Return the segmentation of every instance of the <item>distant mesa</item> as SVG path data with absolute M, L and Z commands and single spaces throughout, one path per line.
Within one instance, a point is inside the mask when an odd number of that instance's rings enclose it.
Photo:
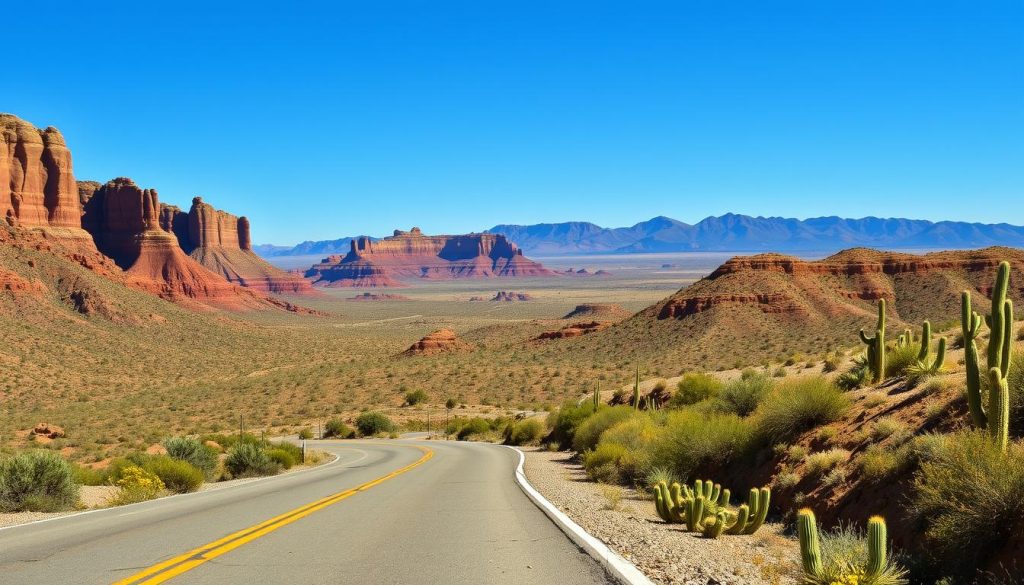
M 356 296 L 346 299 L 350 301 L 410 301 L 411 299 L 406 296 L 398 294 L 380 294 L 365 292 Z
M 401 286 L 410 280 L 475 278 L 552 276 L 554 273 L 536 262 L 525 257 L 516 245 L 500 234 L 478 234 L 425 236 L 418 227 L 408 231 L 395 230 L 394 235 L 377 241 L 364 236 L 352 241 L 349 253 L 343 257 L 337 255 L 329 256 L 310 268 L 304 275 L 316 284 L 323 286 L 375 287 Z
M 529 301 L 534 300 L 533 296 L 527 293 L 508 291 L 498 291 L 490 301 L 506 302 Z
M 592 321 L 590 322 L 585 322 L 568 325 L 558 330 L 545 332 L 541 333 L 537 338 L 541 340 L 570 338 L 579 337 L 588 334 L 604 330 L 611 326 L 611 322 Z
M 576 306 L 572 311 L 563 317 L 563 319 L 588 318 L 599 318 L 605 320 L 618 320 L 626 318 L 633 314 L 618 304 L 606 303 L 585 303 Z
M 569 268 L 561 273 L 570 276 L 580 277 L 601 276 L 609 276 L 613 273 L 602 269 L 592 272 L 585 268 L 576 269 L 574 268 Z
M 403 355 L 412 356 L 427 356 L 448 353 L 458 353 L 471 351 L 474 349 L 472 345 L 460 339 L 454 331 L 448 328 L 444 328 L 433 332 L 422 338 L 405 351 Z

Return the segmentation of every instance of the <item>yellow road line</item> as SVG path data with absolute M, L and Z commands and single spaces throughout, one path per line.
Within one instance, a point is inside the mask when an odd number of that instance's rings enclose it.
M 152 566 L 136 574 L 116 582 L 112 585 L 146 585 L 162 583 L 186 572 L 206 562 L 311 514 L 404 473 L 424 463 L 433 456 L 433 451 L 428 448 L 416 446 L 425 453 L 421 458 L 413 463 L 361 485 L 318 500 L 285 513 L 253 526 L 241 530 L 188 552 Z

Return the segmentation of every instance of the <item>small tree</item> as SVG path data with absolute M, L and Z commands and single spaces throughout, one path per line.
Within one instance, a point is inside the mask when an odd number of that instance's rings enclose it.
M 383 413 L 372 411 L 361 413 L 356 420 L 356 426 L 361 436 L 372 436 L 381 433 L 390 433 L 395 431 L 395 424 Z
M 420 389 L 409 392 L 405 394 L 405 405 L 409 406 L 413 406 L 427 401 L 429 396 L 426 392 Z

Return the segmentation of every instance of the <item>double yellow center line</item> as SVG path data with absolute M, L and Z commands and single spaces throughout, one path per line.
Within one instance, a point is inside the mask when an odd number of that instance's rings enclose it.
M 202 564 L 300 519 L 375 486 L 421 465 L 433 456 L 433 451 L 425 447 L 416 447 L 424 452 L 423 456 L 413 463 L 361 485 L 326 497 L 275 517 L 261 523 L 239 531 L 153 566 L 127 578 L 117 581 L 114 585 L 145 585 L 162 583 L 197 567 Z

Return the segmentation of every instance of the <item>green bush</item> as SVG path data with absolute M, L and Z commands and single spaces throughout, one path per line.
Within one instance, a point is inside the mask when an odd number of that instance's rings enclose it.
M 626 419 L 605 430 L 600 437 L 598 448 L 602 445 L 618 445 L 624 447 L 628 456 L 620 457 L 616 465 L 619 478 L 626 483 L 635 483 L 640 482 L 649 475 L 652 468 L 653 447 L 662 432 L 662 428 L 658 426 L 651 416 L 640 414 Z
M 356 428 L 361 436 L 374 436 L 378 434 L 395 432 L 396 428 L 392 420 L 382 413 L 374 411 L 369 411 L 360 414 L 356 420 Z
M 110 502 L 115 505 L 121 505 L 135 503 L 155 498 L 165 487 L 161 479 L 153 473 L 148 471 L 137 465 L 129 463 L 119 470 L 119 478 L 116 483 L 120 489 L 117 495 Z
M 274 475 L 280 472 L 280 467 L 278 463 L 272 460 L 261 446 L 246 442 L 238 444 L 229 451 L 224 463 L 226 469 L 233 478 Z
M 429 397 L 425 391 L 421 389 L 418 389 L 407 393 L 406 392 L 404 405 L 409 406 L 414 406 L 418 404 L 425 403 Z
M 302 458 L 302 448 L 297 444 L 284 440 L 275 443 L 271 443 L 265 448 L 270 449 L 283 450 L 289 454 L 294 462 L 301 462 Z
M 77 483 L 84 486 L 95 486 L 106 485 L 109 480 L 109 471 L 91 468 L 80 464 L 72 464 L 74 480 Z
M 583 421 L 576 430 L 572 443 L 573 449 L 580 453 L 594 449 L 597 445 L 602 432 L 620 422 L 639 413 L 631 406 L 600 407 L 594 414 Z
M 668 404 L 669 408 L 676 408 L 697 403 L 717 396 L 723 386 L 722 382 L 710 375 L 701 373 L 690 373 L 684 375 L 677 385 L 677 391 L 670 399 Z
M 186 437 L 170 437 L 162 443 L 169 457 L 184 461 L 201 470 L 206 480 L 211 481 L 216 478 L 219 463 L 218 454 L 215 450 L 205 445 L 197 439 Z
M 9 512 L 25 511 L 52 512 L 70 508 L 78 502 L 79 484 L 75 482 L 73 467 L 57 454 L 49 451 L 25 451 L 0 461 L 0 511 Z
M 745 372 L 743 377 L 724 386 L 719 392 L 715 401 L 717 409 L 723 412 L 730 412 L 742 416 L 747 416 L 753 412 L 772 388 L 773 383 L 770 378 L 762 374 L 753 373 L 749 375 Z
M 1024 516 L 1024 445 L 1012 442 L 1006 454 L 1001 453 L 984 432 L 967 432 L 950 436 L 951 440 L 933 441 L 930 459 L 922 461 L 916 487 L 915 513 L 925 525 L 925 549 L 933 555 L 933 562 L 948 574 L 967 576 L 966 571 L 985 566 L 987 561 L 999 554 L 1007 538 L 1020 532 L 1024 526 L 1021 520 Z
M 915 342 L 901 347 L 895 347 L 889 348 L 886 354 L 886 377 L 889 378 L 907 375 L 918 362 L 918 356 L 921 347 L 919 343 Z
M 592 480 L 603 483 L 616 483 L 620 481 L 619 469 L 623 458 L 628 456 L 628 451 L 624 446 L 615 444 L 602 444 L 595 450 L 586 452 L 583 456 L 584 467 L 588 475 Z
M 1024 350 L 1018 348 L 1013 354 L 1008 377 L 1008 383 L 1010 394 L 1010 431 L 1015 436 L 1024 436 Z
M 148 472 L 158 477 L 168 490 L 177 493 L 183 493 L 195 491 L 203 483 L 204 477 L 203 471 L 185 461 L 165 456 L 153 456 L 147 460 L 143 468 Z
M 302 428 L 298 433 L 298 439 L 303 440 L 309 440 L 313 439 L 313 433 L 311 429 L 307 427 L 308 428 Z
M 540 420 L 533 418 L 514 422 L 509 424 L 505 437 L 505 444 L 517 446 L 521 445 L 534 444 L 539 441 L 544 431 L 544 427 Z
M 824 377 L 803 377 L 781 383 L 766 397 L 754 414 L 760 437 L 768 444 L 789 442 L 803 432 L 838 420 L 849 409 L 849 400 L 837 387 Z
M 457 431 L 457 440 L 466 440 L 475 435 L 480 435 L 485 434 L 491 431 L 490 423 L 485 419 L 479 417 L 475 417 L 465 422 L 462 427 Z
M 753 427 L 744 419 L 732 414 L 702 413 L 687 409 L 668 413 L 664 425 L 654 440 L 651 466 L 664 468 L 687 480 L 694 478 L 696 473 L 709 475 L 748 454 L 754 445 Z
M 325 426 L 324 436 L 343 439 L 348 439 L 354 437 L 355 431 L 341 420 L 336 418 L 329 419 Z
M 594 413 L 595 407 L 591 401 L 587 400 L 579 404 L 568 401 L 555 411 L 549 414 L 547 420 L 548 426 L 551 430 L 545 441 L 557 444 L 560 449 L 567 449 L 571 447 L 577 429 L 583 421 Z
M 285 470 L 289 469 L 295 465 L 297 461 L 293 454 L 287 450 L 279 448 L 273 448 L 266 451 L 267 457 Z

